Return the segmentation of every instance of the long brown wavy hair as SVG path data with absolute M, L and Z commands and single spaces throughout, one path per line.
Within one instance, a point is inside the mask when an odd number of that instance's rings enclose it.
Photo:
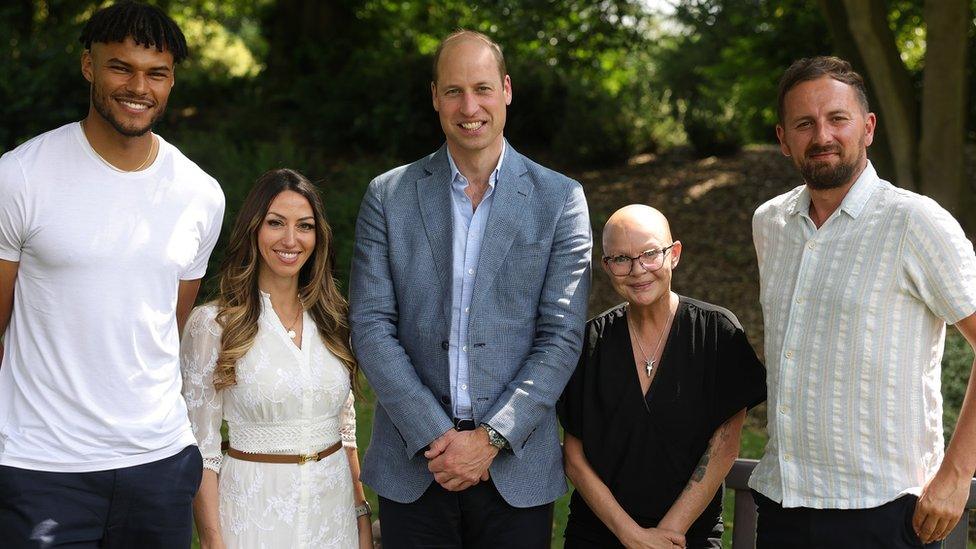
M 217 322 L 222 328 L 221 342 L 214 377 L 214 385 L 217 390 L 236 384 L 236 364 L 250 349 L 258 330 L 261 302 L 258 286 L 259 263 L 262 259 L 258 250 L 257 237 L 272 201 L 283 191 L 293 191 L 308 199 L 315 221 L 315 249 L 299 272 L 299 299 L 315 322 L 320 336 L 328 349 L 339 358 L 348 371 L 354 390 L 358 390 L 357 375 L 358 367 L 350 346 L 347 316 L 348 306 L 334 279 L 335 256 L 332 231 L 325 217 L 322 201 L 315 187 L 305 176 L 291 169 L 274 169 L 260 176 L 245 199 L 231 232 L 228 250 L 220 270 Z

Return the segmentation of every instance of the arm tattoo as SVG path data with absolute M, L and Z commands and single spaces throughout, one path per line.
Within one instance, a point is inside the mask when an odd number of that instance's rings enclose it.
M 729 436 L 730 426 L 728 421 L 721 425 L 710 441 L 704 453 L 693 471 L 689 481 L 685 486 L 684 491 L 690 490 L 692 483 L 700 483 L 704 477 L 711 457 L 713 446 L 715 446 L 717 441 L 725 442 Z
M 710 444 L 702 456 L 692 474 L 689 485 L 693 482 L 701 482 L 704 478 L 711 455 L 711 446 Z

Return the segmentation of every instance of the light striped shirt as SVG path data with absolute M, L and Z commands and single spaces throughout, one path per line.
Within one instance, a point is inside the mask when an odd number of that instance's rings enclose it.
M 954 323 L 976 312 L 976 254 L 956 220 L 933 201 L 880 180 L 870 162 L 835 212 L 818 230 L 809 216 L 810 196 L 804 185 L 764 203 L 753 216 L 753 234 L 760 271 L 760 296 L 765 322 L 765 347 L 768 384 L 768 444 L 749 486 L 786 507 L 850 509 L 876 507 L 907 493 L 917 494 L 940 465 L 944 452 L 940 375 L 946 323 Z
M 482 244 L 494 197 L 493 193 L 505 153 L 504 141 L 498 162 L 489 176 L 488 187 L 475 211 L 465 191 L 469 184 L 468 178 L 461 174 L 448 149 L 447 154 L 452 176 L 451 185 L 453 235 L 452 262 L 452 312 L 449 342 L 449 369 L 453 414 L 458 419 L 469 419 L 473 417 L 469 386 L 468 343 L 468 331 L 471 301 L 479 264 Z

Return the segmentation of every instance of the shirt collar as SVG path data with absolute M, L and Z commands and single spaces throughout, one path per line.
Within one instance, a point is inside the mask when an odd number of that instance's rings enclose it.
M 877 186 L 879 179 L 875 169 L 869 160 L 864 169 L 843 199 L 839 209 L 844 212 L 852 218 L 856 219 L 863 210 L 869 198 Z M 810 201 L 809 187 L 804 185 L 796 196 L 789 210 L 790 215 L 809 213 Z
M 506 143 L 504 139 L 502 142 L 502 149 L 496 166 L 489 176 L 488 186 L 493 189 L 497 180 L 504 158 L 506 150 Z M 467 182 L 466 178 L 460 173 L 451 155 L 449 148 L 445 147 L 451 171 L 451 179 L 452 185 L 462 181 L 466 184 Z

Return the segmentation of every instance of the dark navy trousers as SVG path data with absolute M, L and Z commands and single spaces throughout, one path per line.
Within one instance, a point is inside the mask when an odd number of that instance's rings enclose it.
M 192 500 L 198 490 L 202 474 L 202 458 L 197 446 L 189 446 L 174 456 L 146 464 L 111 470 L 81 473 L 42 472 L 0 465 L 0 546 L 7 548 L 141 548 L 178 549 L 190 547 L 192 534 Z
M 908 494 L 875 508 L 844 510 L 832 509 L 784 508 L 778 503 L 753 490 L 752 494 L 758 508 L 757 549 L 914 549 L 918 548 L 935 549 L 942 547 L 942 541 L 923 545 L 913 530 L 911 521 L 918 497 Z
M 553 511 L 553 503 L 527 508 L 516 508 L 509 505 L 498 492 L 492 481 L 487 480 L 459 492 L 449 492 L 434 481 L 417 501 L 403 504 L 379 496 L 379 510 L 383 549 L 454 548 L 493 549 L 503 547 L 507 549 L 548 549 L 550 545 Z

